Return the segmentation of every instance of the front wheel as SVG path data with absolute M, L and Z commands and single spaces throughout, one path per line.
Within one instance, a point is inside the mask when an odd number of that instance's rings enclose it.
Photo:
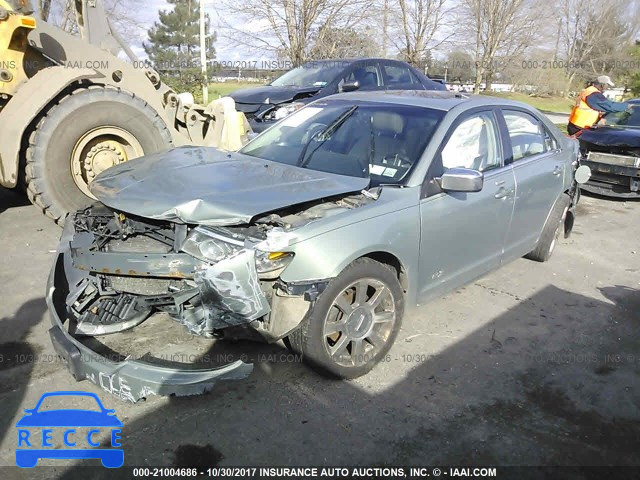
M 293 350 L 301 354 L 305 360 L 312 368 L 339 378 L 356 378 L 369 372 L 388 352 L 399 332 L 404 311 L 404 296 L 395 271 L 390 267 L 370 259 L 363 258 L 357 260 L 350 265 L 327 286 L 303 321 L 299 328 L 288 337 L 288 342 Z

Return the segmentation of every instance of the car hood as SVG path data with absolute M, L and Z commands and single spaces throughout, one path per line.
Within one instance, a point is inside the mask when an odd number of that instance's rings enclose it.
M 579 138 L 581 141 L 604 147 L 617 147 L 640 148 L 640 128 L 633 127 L 599 126 L 594 128 L 584 129 Z
M 277 104 L 291 102 L 296 96 L 314 94 L 320 91 L 321 87 L 317 86 L 313 87 L 301 87 L 289 86 L 285 87 L 269 86 L 262 86 L 251 88 L 241 89 L 234 92 L 230 95 L 236 103 L 247 104 L 261 104 L 265 103 L 272 104 Z
M 248 223 L 254 216 L 295 205 L 328 197 L 360 191 L 368 187 L 370 179 L 332 174 L 273 162 L 237 153 L 229 153 L 206 147 L 182 147 L 140 158 L 112 167 L 98 176 L 91 185 L 91 192 L 104 204 L 114 209 L 153 219 L 216 226 Z

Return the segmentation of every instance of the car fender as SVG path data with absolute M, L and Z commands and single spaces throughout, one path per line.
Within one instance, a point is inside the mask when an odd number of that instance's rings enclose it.
M 416 297 L 418 273 L 420 226 L 419 206 L 416 206 L 342 226 L 298 243 L 294 247 L 295 258 L 280 277 L 283 282 L 305 282 L 314 280 L 335 278 L 350 264 L 357 259 L 376 253 L 390 254 L 397 259 L 403 268 L 407 283 L 407 299 L 410 304 Z M 378 239 L 375 243 L 363 242 L 362 239 L 372 239 Z

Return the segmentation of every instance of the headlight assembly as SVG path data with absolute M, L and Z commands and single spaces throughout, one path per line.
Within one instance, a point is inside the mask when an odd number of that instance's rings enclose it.
M 255 261 L 256 259 L 256 269 L 261 278 L 270 279 L 274 279 L 278 277 L 290 263 L 293 260 L 294 254 L 290 252 L 265 252 L 260 250 L 256 250 Z
M 203 227 L 196 227 L 189 234 L 181 247 L 182 251 L 208 263 L 216 263 L 233 256 L 242 251 L 246 248 L 244 242 L 227 237 Z M 291 252 L 268 252 L 255 248 L 255 261 L 256 271 L 262 279 L 276 279 L 289 264 L 295 255 Z
M 203 261 L 215 263 L 231 256 L 238 252 L 244 248 L 244 243 L 224 237 L 204 228 L 198 227 L 191 231 L 182 246 L 181 250 Z
M 299 102 L 295 102 L 293 103 L 287 104 L 276 108 L 274 112 L 271 114 L 273 119 L 277 121 L 282 119 L 288 116 L 298 110 L 304 106 L 304 104 Z

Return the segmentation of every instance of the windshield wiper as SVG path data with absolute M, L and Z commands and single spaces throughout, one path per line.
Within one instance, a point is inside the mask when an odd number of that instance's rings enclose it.
M 342 114 L 323 131 L 312 137 L 304 147 L 296 163 L 297 166 L 301 167 L 305 167 L 313 156 L 313 155 L 322 144 L 330 138 L 332 134 L 336 132 L 339 127 L 357 110 L 358 106 L 353 106 Z M 305 161 L 306 152 L 314 139 L 315 137 L 318 142 L 317 146 Z

